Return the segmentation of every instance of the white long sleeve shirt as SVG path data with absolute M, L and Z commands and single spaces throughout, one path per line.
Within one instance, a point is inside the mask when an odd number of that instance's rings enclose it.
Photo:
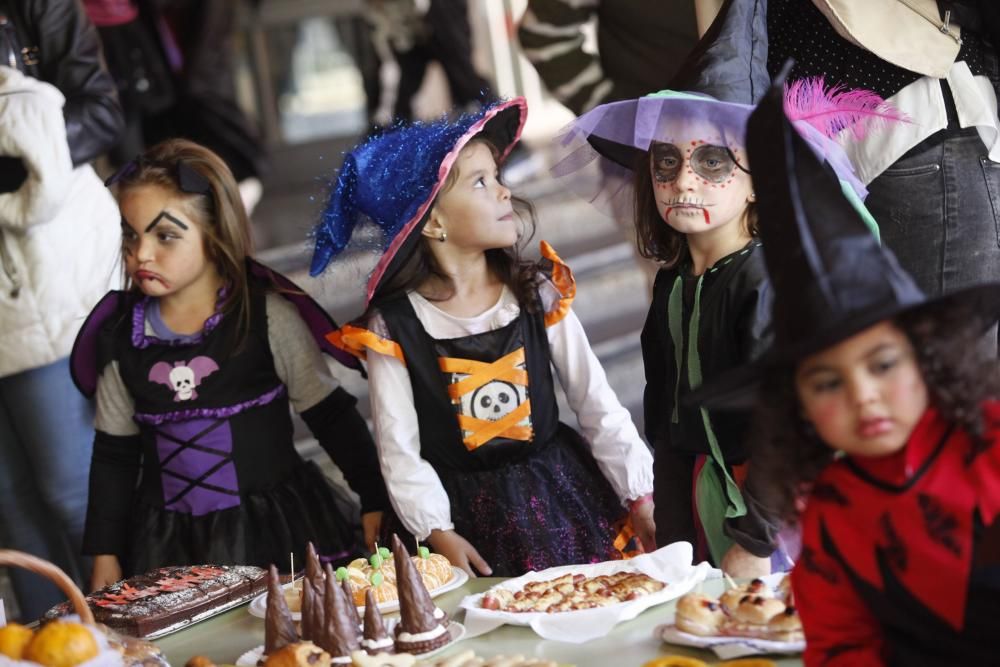
M 599 467 L 623 503 L 651 493 L 653 488 L 652 457 L 628 414 L 609 385 L 604 371 L 591 348 L 579 319 L 570 309 L 564 317 L 546 328 L 553 366 Z M 453 530 L 448 497 L 434 469 L 420 454 L 419 426 L 409 375 L 405 364 L 395 356 L 369 351 L 370 400 L 380 463 L 393 507 L 405 527 L 420 540 L 425 540 L 433 529 Z M 513 294 L 504 287 L 498 302 L 476 317 L 464 318 L 450 315 L 416 293 L 410 293 L 409 299 L 422 325 L 429 335 L 437 339 L 459 338 L 495 330 L 508 324 L 520 314 L 520 308 Z M 560 295 L 555 285 L 547 281 L 540 288 L 544 308 L 548 313 L 558 304 Z M 369 325 L 374 333 L 386 337 L 385 323 L 376 317 Z

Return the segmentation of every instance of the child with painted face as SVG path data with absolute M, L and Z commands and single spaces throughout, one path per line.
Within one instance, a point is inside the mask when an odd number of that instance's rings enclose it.
M 321 347 L 349 367 L 358 368 L 356 360 L 327 344 L 324 335 L 337 327 L 321 308 L 290 281 L 251 259 L 250 228 L 233 175 L 215 153 L 185 140 L 169 140 L 146 151 L 108 180 L 118 185 L 126 291 L 109 293 L 94 309 L 78 336 L 70 361 L 75 383 L 86 396 L 96 396 L 95 438 L 83 550 L 95 556 L 91 586 L 96 588 L 160 566 L 203 563 L 267 565 L 286 561 L 291 551 L 303 557 L 308 540 L 328 559 L 347 560 L 363 552 L 358 521 L 338 509 L 339 496 L 314 463 L 304 461 L 295 450 L 289 405 L 297 411 L 360 496 L 364 540 L 374 542 L 387 501 L 371 437 L 352 396 L 339 386 L 320 355 Z
M 343 249 L 362 215 L 381 229 L 384 250 L 367 284 L 367 312 L 332 338 L 340 345 L 367 358 L 377 446 L 392 505 L 401 527 L 469 573 L 510 576 L 554 566 L 620 558 L 633 528 L 643 546 L 652 547 L 652 460 L 628 414 L 615 397 L 571 307 L 575 289 L 572 275 L 552 248 L 543 242 L 541 263 L 520 260 L 518 243 L 530 221 L 521 221 L 510 192 L 501 182 L 498 167 L 517 141 L 526 116 L 526 104 L 519 98 L 455 120 L 398 126 L 356 148 L 346 157 L 317 234 L 313 269 L 317 274 Z M 552 366 L 581 425 L 582 435 L 558 421 Z
M 747 504 L 740 487 L 749 455 L 743 443 L 750 425 L 748 412 L 709 412 L 685 400 L 704 381 L 752 360 L 768 344 L 770 303 L 763 253 L 756 231 L 758 218 L 751 172 L 754 168 L 745 151 L 745 126 L 752 107 L 689 93 L 665 91 L 642 98 L 603 105 L 574 121 L 558 142 L 563 154 L 552 172 L 601 210 L 622 219 L 634 218 L 639 254 L 662 264 L 654 283 L 652 301 L 641 338 L 646 384 L 644 399 L 645 434 L 654 451 L 657 545 L 686 540 L 694 545 L 696 559 L 709 559 L 737 576 L 757 576 L 788 565 L 787 557 L 769 543 L 760 544 L 754 536 L 770 532 L 767 519 Z M 829 154 L 837 152 L 829 138 L 810 128 L 809 136 Z M 862 192 L 861 184 L 844 169 L 847 186 Z M 599 167 L 599 178 L 583 177 L 590 166 Z M 738 518 L 742 530 L 731 531 L 728 523 Z
M 749 121 L 748 142 L 774 299 L 774 344 L 757 362 L 706 385 L 696 397 L 715 407 L 743 406 L 759 395 L 752 445 L 754 472 L 762 481 L 764 503 L 802 528 L 802 551 L 792 575 L 792 589 L 806 635 L 805 665 L 833 666 L 984 664 L 996 663 L 996 629 L 1000 606 L 1000 373 L 995 356 L 995 342 L 982 339 L 1000 312 L 1000 285 L 985 285 L 928 300 L 888 250 L 880 247 L 831 177 L 785 119 L 778 91 L 771 91 Z

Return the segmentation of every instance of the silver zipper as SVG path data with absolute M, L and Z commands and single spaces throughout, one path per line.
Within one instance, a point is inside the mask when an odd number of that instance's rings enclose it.
M 9 294 L 12 299 L 18 299 L 21 287 L 21 281 L 7 246 L 2 230 L 0 230 L 0 265 L 3 269 L 3 271 L 11 285 Z
M 946 10 L 943 21 L 936 16 L 931 16 L 912 4 L 909 0 L 898 0 L 906 7 L 926 20 L 933 25 L 943 34 L 950 36 L 960 46 L 963 42 L 960 36 L 950 29 L 951 10 Z

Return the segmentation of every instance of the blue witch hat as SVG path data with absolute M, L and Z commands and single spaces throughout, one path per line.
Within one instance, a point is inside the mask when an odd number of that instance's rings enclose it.
M 460 151 L 474 136 L 485 135 L 500 151 L 502 161 L 519 139 L 527 114 L 526 101 L 520 97 L 509 101 L 496 103 L 454 120 L 442 119 L 434 122 L 401 124 L 367 140 L 347 154 L 320 221 L 314 231 L 315 246 L 310 272 L 313 277 L 323 272 L 333 258 L 345 249 L 355 228 L 364 216 L 380 228 L 383 234 L 383 254 L 370 276 L 366 290 L 366 304 L 371 302 L 379 287 L 392 278 L 416 247 L 427 213 Z

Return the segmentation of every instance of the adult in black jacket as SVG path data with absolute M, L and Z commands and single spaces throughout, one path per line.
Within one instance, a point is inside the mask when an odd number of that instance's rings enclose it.
M 78 0 L 0 0 L 0 15 L 5 15 L 10 24 L 7 29 L 8 39 L 12 32 L 17 41 L 17 65 L 24 73 L 52 84 L 60 90 L 66 98 L 64 113 L 72 162 L 74 166 L 89 162 L 110 149 L 119 139 L 124 123 L 115 84 L 105 67 L 98 34 Z M 4 64 L 8 64 L 8 51 L 3 56 Z

